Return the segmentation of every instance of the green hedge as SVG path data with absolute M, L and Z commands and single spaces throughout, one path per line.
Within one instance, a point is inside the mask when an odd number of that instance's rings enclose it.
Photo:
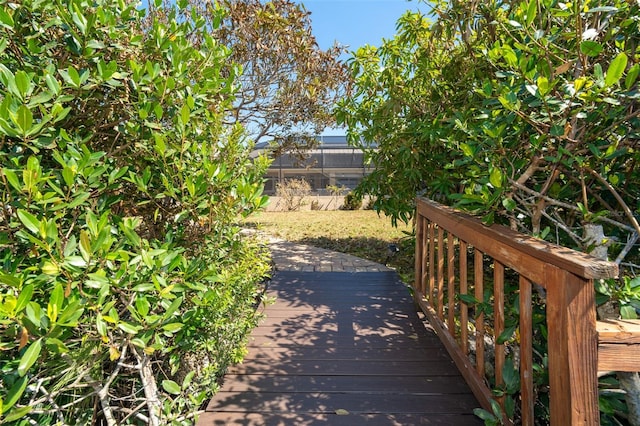
M 199 17 L 170 10 L 158 20 L 122 0 L 27 0 L 0 6 L 0 260 L 2 267 L 0 274 L 0 412 L 3 422 L 21 424 L 190 424 L 198 408 L 215 389 L 215 381 L 230 363 L 242 359 L 246 337 L 256 320 L 253 306 L 258 284 L 268 270 L 267 254 L 256 244 L 238 237 L 236 218 L 264 205 L 261 178 L 267 161 L 250 162 L 242 131 L 222 123 L 233 99 L 234 76 L 220 73 L 229 52 L 213 40 Z

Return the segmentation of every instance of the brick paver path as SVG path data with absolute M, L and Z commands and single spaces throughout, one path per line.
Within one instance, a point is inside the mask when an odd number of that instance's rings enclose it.
M 272 240 L 269 245 L 272 252 L 272 258 L 278 271 L 319 272 L 380 272 L 391 271 L 391 269 L 381 264 L 346 254 L 320 248 L 278 240 Z

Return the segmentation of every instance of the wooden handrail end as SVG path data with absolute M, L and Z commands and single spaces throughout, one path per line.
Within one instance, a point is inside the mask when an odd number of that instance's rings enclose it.
M 618 371 L 635 372 L 640 371 L 640 320 L 605 320 L 596 322 L 596 327 L 598 335 L 598 371 Z

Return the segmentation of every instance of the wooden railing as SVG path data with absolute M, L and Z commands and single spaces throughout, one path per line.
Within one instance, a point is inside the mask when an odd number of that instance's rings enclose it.
M 596 326 L 594 279 L 617 277 L 618 265 L 518 233 L 501 226 L 486 227 L 479 220 L 420 197 L 417 201 L 415 298 L 442 340 L 482 406 L 490 412 L 493 395 L 485 380 L 486 340 L 492 344 L 494 387 L 504 385 L 505 345 L 498 343 L 505 328 L 505 277 L 517 280 L 519 321 L 517 335 L 509 344 L 519 346 L 520 398 L 522 425 L 534 425 L 533 348 L 533 327 L 532 298 L 544 299 L 546 310 L 550 411 L 551 425 L 599 425 L 598 388 L 598 333 Z M 493 309 L 479 309 L 476 303 L 469 303 L 470 296 L 489 305 Z M 543 296 L 531 291 L 536 284 Z M 629 370 L 634 371 L 635 365 L 631 361 Z M 614 362 L 600 367 L 612 368 Z

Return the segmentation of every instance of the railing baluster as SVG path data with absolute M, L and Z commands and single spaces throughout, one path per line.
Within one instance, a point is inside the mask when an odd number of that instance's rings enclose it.
M 428 288 L 427 299 L 431 307 L 434 307 L 433 297 L 435 285 L 435 224 L 436 223 L 430 222 L 429 227 L 429 265 L 428 269 L 429 273 L 428 284 Z
M 437 269 L 437 315 L 442 321 L 444 318 L 443 312 L 444 308 L 444 261 L 445 257 L 444 252 L 444 230 L 441 226 L 438 229 L 438 245 L 437 254 L 438 258 Z
M 416 275 L 413 282 L 413 288 L 422 289 L 422 252 L 424 251 L 423 244 L 422 225 L 424 220 L 421 215 L 416 220 L 416 244 L 414 261 L 413 265 L 414 265 Z
M 419 250 L 420 262 L 416 261 L 416 272 L 424 277 L 415 283 L 426 287 L 423 297 L 417 301 L 450 353 L 484 409 L 491 411 L 493 396 L 486 384 L 485 351 L 485 328 L 484 265 L 485 257 L 492 259 L 494 267 L 493 303 L 492 338 L 497 340 L 505 329 L 505 269 L 509 268 L 519 275 L 520 318 L 519 327 L 522 425 L 530 426 L 534 425 L 533 340 L 532 282 L 540 283 L 546 290 L 546 307 L 550 408 L 550 422 L 555 426 L 574 424 L 593 426 L 598 424 L 598 394 L 597 390 L 598 344 L 595 323 L 595 307 L 593 279 L 617 277 L 617 265 L 607 262 L 524 235 L 498 225 L 486 227 L 477 219 L 420 197 L 417 201 L 417 214 L 422 223 L 422 241 Z M 469 340 L 469 305 L 456 300 L 456 279 L 459 283 L 458 293 L 468 295 L 473 284 L 473 294 L 478 303 L 474 307 L 475 339 L 475 366 L 469 361 L 469 353 L 473 352 Z M 495 382 L 498 387 L 504 385 L 505 345 L 495 343 Z M 447 260 L 447 324 L 444 323 L 444 264 Z M 473 277 L 469 277 L 468 248 L 474 247 Z M 459 247 L 459 272 L 456 278 L 455 256 L 456 242 Z M 455 339 L 456 331 L 457 311 L 460 323 L 459 339 Z M 444 244 L 445 232 L 447 236 L 446 256 Z
M 498 344 L 497 339 L 503 333 L 504 329 L 504 265 L 494 260 L 494 335 L 496 340 L 495 349 L 495 375 L 496 387 L 499 388 L 504 384 L 503 374 L 503 370 L 505 359 L 505 349 L 504 344 Z M 504 410 L 504 398 L 497 398 Z
M 414 265 L 415 269 L 415 278 L 414 287 L 420 291 L 424 294 L 423 281 L 424 283 L 424 269 L 423 265 L 424 253 L 424 229 L 425 219 L 419 215 L 416 221 L 416 234 L 415 257 L 415 261 Z
M 467 243 L 459 239 L 459 257 L 460 279 L 460 294 L 467 294 L 468 289 L 468 285 L 467 244 Z M 461 344 L 462 350 L 465 355 L 468 355 L 469 351 L 468 344 L 468 306 L 465 302 L 460 304 L 461 340 Z
M 520 275 L 519 284 L 519 325 L 520 347 L 520 369 L 522 426 L 533 426 L 534 422 L 534 406 L 533 373 L 532 316 L 532 283 L 524 277 Z
M 447 266 L 448 272 L 447 301 L 448 325 L 449 331 L 455 339 L 457 334 L 455 324 L 455 264 L 454 235 L 451 233 L 447 233 Z
M 484 377 L 485 373 L 484 356 L 484 314 L 476 306 L 475 313 L 476 341 L 476 369 L 480 376 Z M 483 303 L 484 299 L 483 280 L 483 254 L 477 249 L 474 250 L 474 283 L 475 297 L 479 303 Z

